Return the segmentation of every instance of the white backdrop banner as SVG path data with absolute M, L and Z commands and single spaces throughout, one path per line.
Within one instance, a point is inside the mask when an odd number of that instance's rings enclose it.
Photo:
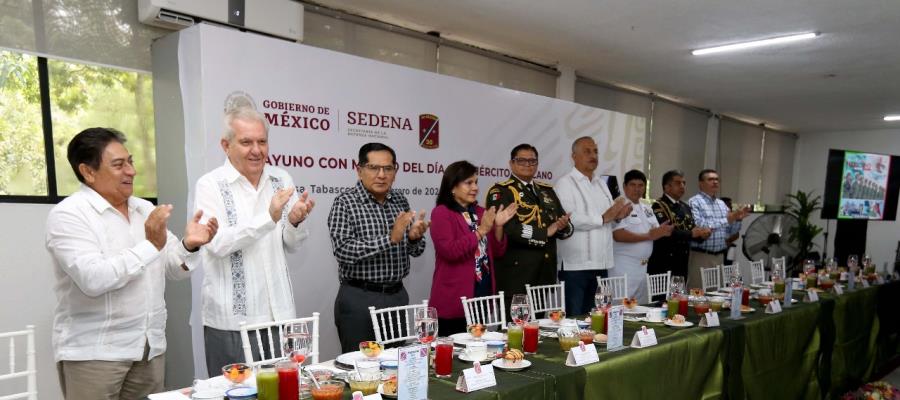
M 270 123 L 268 164 L 288 170 L 300 191 L 309 191 L 318 207 L 306 222 L 312 232 L 299 253 L 288 255 L 298 315 L 322 312 L 321 350 L 323 359 L 331 359 L 340 352 L 333 320 L 333 303 L 338 289 L 338 274 L 325 219 L 336 195 L 356 184 L 356 160 L 359 147 L 367 142 L 380 141 L 395 149 L 400 170 L 393 187 L 404 192 L 414 210 L 432 210 L 444 167 L 457 160 L 467 160 L 479 167 L 481 197 L 494 182 L 508 179 L 509 150 L 519 143 L 532 143 L 540 152 L 539 180 L 551 181 L 566 174 L 572 167 L 570 147 L 574 138 L 592 136 L 600 148 L 600 173 L 619 176 L 630 168 L 642 168 L 645 144 L 644 118 L 623 114 L 302 45 L 202 24 L 181 32 L 179 43 L 180 86 L 184 105 L 188 182 L 194 183 L 203 174 L 223 164 L 225 157 L 219 143 L 223 128 L 223 110 L 237 104 L 251 105 L 264 114 Z M 411 272 L 405 281 L 412 303 L 429 297 L 434 262 L 433 247 L 429 244 L 425 254 L 413 260 Z M 202 329 L 197 322 L 199 297 L 195 292 L 193 310 L 195 369 L 205 370 L 202 353 Z M 198 292 L 202 275 L 195 274 L 192 287 Z M 193 205 L 193 187 L 187 201 Z

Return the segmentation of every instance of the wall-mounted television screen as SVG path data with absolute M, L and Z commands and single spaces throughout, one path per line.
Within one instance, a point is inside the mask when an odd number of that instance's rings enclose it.
M 830 149 L 828 158 L 825 188 L 821 218 L 827 219 L 896 220 L 898 192 L 900 188 L 900 157 L 873 153 Z

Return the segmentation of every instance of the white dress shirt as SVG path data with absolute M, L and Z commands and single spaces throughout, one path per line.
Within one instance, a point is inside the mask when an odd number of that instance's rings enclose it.
M 627 283 L 629 297 L 635 297 L 642 302 L 647 298 L 646 276 L 648 259 L 652 253 L 654 241 L 650 240 L 636 242 L 614 242 L 615 268 L 611 271 L 610 276 L 622 276 L 627 274 L 628 278 Z M 632 203 L 633 207 L 631 214 L 616 224 L 615 230 L 624 229 L 635 234 L 644 234 L 659 225 L 651 207 L 639 201 L 638 203 Z
M 100 360 L 105 361 L 140 361 L 143 356 L 145 344 L 149 344 L 151 359 L 166 352 L 165 332 L 167 313 L 164 299 L 165 279 L 182 279 L 191 275 L 181 267 L 185 261 L 196 256 L 188 252 L 172 233 L 168 232 L 166 245 L 161 252 L 145 238 L 144 223 L 154 207 L 149 201 L 134 197 L 128 198 L 128 220 L 92 188 L 82 185 L 81 189 L 57 204 L 50 212 L 47 221 L 46 247 L 54 259 L 56 280 L 55 291 L 58 301 L 55 311 L 52 342 L 56 361 Z
M 602 215 L 613 205 L 613 199 L 604 181 L 596 175 L 590 180 L 582 173 L 575 168 L 557 182 L 554 188 L 565 211 L 571 214 L 570 221 L 574 227 L 574 234 L 567 240 L 558 241 L 558 267 L 567 271 L 609 269 L 613 267 L 613 243 L 612 234 L 613 220 L 604 224 Z
M 276 188 L 295 188 L 294 183 L 286 171 L 266 165 L 256 188 L 226 160 L 224 165 L 202 176 L 197 183 L 195 193 L 195 211 L 202 208 L 205 218 L 216 217 L 219 225 L 218 232 L 212 241 L 201 249 L 204 274 L 202 297 L 202 324 L 216 329 L 235 331 L 240 329 L 240 321 L 251 324 L 292 318 L 296 317 L 292 288 L 285 251 L 295 251 L 309 234 L 303 223 L 295 227 L 287 221 L 287 212 L 298 199 L 297 193 L 293 194 L 278 222 L 273 222 L 268 210 Z

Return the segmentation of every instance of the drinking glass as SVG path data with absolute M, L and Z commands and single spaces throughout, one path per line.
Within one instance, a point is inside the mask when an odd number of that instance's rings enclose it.
M 606 285 L 599 285 L 595 293 L 594 299 L 595 301 L 595 305 L 598 310 L 605 310 L 611 305 L 612 301 L 612 294 L 610 288 Z
M 436 338 L 438 331 L 438 320 L 436 308 L 433 307 L 415 308 L 415 323 L 417 335 L 420 343 L 425 344 L 429 344 Z
M 282 345 L 285 357 L 290 359 L 302 366 L 310 351 L 312 337 L 309 331 L 308 324 L 305 322 L 286 324 L 284 327 L 284 337 Z
M 671 284 L 673 288 L 677 289 L 679 294 L 680 293 L 684 293 L 685 283 L 685 278 L 682 276 L 672 276 Z
M 453 348 L 453 339 L 448 337 L 442 337 L 437 339 L 436 344 L 436 352 L 434 364 L 435 371 L 435 375 L 440 378 L 447 378 L 451 376 L 452 372 Z
M 855 270 L 858 266 L 859 260 L 857 255 L 853 254 L 852 254 L 848 256 L 847 265 L 847 267 L 850 268 L 851 272 L 855 272 Z
M 510 312 L 512 319 L 516 324 L 523 325 L 530 320 L 531 308 L 527 295 L 521 294 L 517 294 L 513 296 L 510 308 Z

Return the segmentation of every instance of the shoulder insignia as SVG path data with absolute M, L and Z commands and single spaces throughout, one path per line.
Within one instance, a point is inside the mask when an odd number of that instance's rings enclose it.
M 495 185 L 506 186 L 508 186 L 514 183 L 516 181 L 512 178 L 507 179 L 507 180 L 496 183 Z
M 534 183 L 537 185 L 550 188 L 553 188 L 553 185 L 549 183 L 535 180 Z

